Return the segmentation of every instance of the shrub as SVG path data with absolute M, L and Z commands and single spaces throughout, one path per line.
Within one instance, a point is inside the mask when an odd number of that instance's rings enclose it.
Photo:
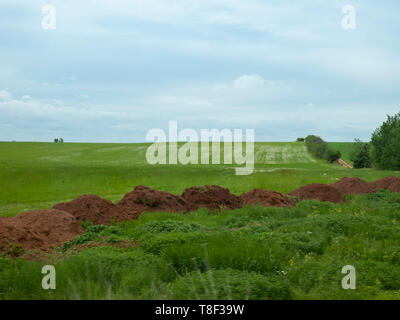
M 319 137 L 314 135 L 310 135 L 305 138 L 305 140 L 306 146 L 309 152 L 316 157 L 322 159 L 324 159 L 332 163 L 337 160 L 341 157 L 341 153 L 338 151 L 331 149 L 325 141 Z
M 325 154 L 325 158 L 328 162 L 332 163 L 336 161 L 340 158 L 341 158 L 341 154 L 340 151 L 334 150 L 328 147 Z

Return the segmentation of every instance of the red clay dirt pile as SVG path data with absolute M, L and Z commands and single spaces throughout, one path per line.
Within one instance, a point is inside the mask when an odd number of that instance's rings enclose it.
M 190 206 L 190 210 L 196 210 L 200 207 L 205 207 L 211 210 L 232 209 L 242 208 L 242 200 L 227 189 L 214 185 L 209 186 L 202 186 L 192 187 L 187 189 L 183 192 L 181 196 Z
M 299 188 L 289 193 L 288 195 L 297 197 L 300 200 L 305 200 L 312 199 L 322 201 L 324 202 L 327 201 L 335 203 L 338 203 L 342 201 L 342 197 L 341 193 L 334 188 L 330 186 L 323 184 L 314 183 L 314 184 L 307 185 Z
M 96 224 L 102 224 L 109 225 L 113 219 L 118 222 L 123 218 L 123 215 L 119 216 L 116 206 L 112 202 L 108 200 L 103 199 L 95 195 L 83 195 L 69 202 L 57 204 L 52 208 L 68 212 L 71 214 L 80 222 L 83 220 L 90 221 Z
M 9 252 L 16 248 L 16 244 L 26 250 L 34 249 L 37 250 L 50 251 L 52 246 L 58 246 L 63 243 L 71 240 L 83 232 L 77 219 L 67 212 L 52 209 L 41 210 L 22 213 L 12 218 L 6 217 L 0 217 L 0 252 Z
M 186 201 L 180 197 L 170 193 L 151 189 L 144 186 L 137 186 L 134 190 L 128 193 L 118 202 L 117 207 L 118 213 L 130 217 L 130 219 L 137 218 L 142 212 L 181 212 L 185 213 L 189 211 L 190 208 Z
M 388 190 L 392 192 L 400 192 L 400 177 L 390 176 L 375 181 L 369 184 L 374 192 L 378 192 L 380 189 L 384 189 Z
M 340 180 L 330 185 L 338 191 L 343 195 L 348 194 L 355 195 L 359 195 L 366 194 L 372 192 L 372 189 L 370 185 L 365 181 L 359 178 L 353 177 L 345 177 Z
M 254 189 L 249 192 L 243 193 L 240 197 L 245 205 L 260 205 L 266 207 L 295 207 L 295 202 L 288 197 L 278 192 L 261 189 Z

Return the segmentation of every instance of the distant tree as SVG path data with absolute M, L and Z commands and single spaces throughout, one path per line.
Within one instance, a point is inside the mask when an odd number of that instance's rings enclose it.
M 59 143 L 63 143 L 64 142 L 63 138 L 59 138 Z
M 387 116 L 387 120 L 378 128 L 373 132 L 371 140 L 371 156 L 372 162 L 376 167 L 380 169 L 391 170 L 400 170 L 400 113 L 393 116 Z
M 336 161 L 340 158 L 341 158 L 341 152 L 337 150 L 333 150 L 333 149 L 329 147 L 328 146 L 325 154 L 325 158 L 328 162 L 332 163 Z
M 55 138 L 54 141 L 54 143 L 58 143 L 59 142 L 58 138 Z
M 350 159 L 353 163 L 354 168 L 370 168 L 372 164 L 371 162 L 370 151 L 370 145 L 367 143 L 362 142 L 360 139 L 355 139 L 355 142 L 352 150 L 350 154 Z
M 296 139 L 296 142 L 303 142 L 306 140 L 304 138 L 300 138 L 300 137 Z
M 315 156 L 319 158 L 324 158 L 327 148 L 327 143 L 320 138 L 320 137 L 314 135 L 310 135 L 305 138 L 305 140 L 306 146 L 309 152 Z
M 341 153 L 338 151 L 334 150 L 328 146 L 327 142 L 326 142 L 321 138 L 317 136 L 313 135 L 310 135 L 305 138 L 305 143 L 308 151 L 312 154 L 318 158 L 327 160 L 328 161 L 332 163 L 337 160 L 341 157 Z

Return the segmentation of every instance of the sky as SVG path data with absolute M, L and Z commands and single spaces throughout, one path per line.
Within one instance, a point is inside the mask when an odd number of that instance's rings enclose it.
M 0 0 L 0 141 L 50 141 L 59 136 L 67 142 L 144 142 L 148 131 L 154 128 L 168 129 L 168 121 L 178 121 L 178 129 L 254 129 L 256 141 L 290 141 L 315 133 L 328 141 L 353 141 L 356 137 L 368 142 L 371 134 L 387 117 L 400 111 L 400 2 L 396 0 L 375 1 L 303 0 L 112 0 L 62 1 Z M 356 21 L 355 29 L 342 28 L 343 10 L 344 5 L 354 5 Z M 41 13 L 46 4 L 55 7 L 55 29 L 44 29 L 42 23 L 48 12 Z

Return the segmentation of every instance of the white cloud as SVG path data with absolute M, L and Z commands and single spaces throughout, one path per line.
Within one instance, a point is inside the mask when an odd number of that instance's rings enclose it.
M 12 99 L 12 96 L 8 91 L 4 90 L 0 90 L 0 100 L 7 101 L 8 101 Z
M 243 89 L 247 88 L 256 87 L 263 85 L 265 81 L 264 80 L 262 77 L 256 74 L 252 74 L 254 75 L 244 75 L 238 78 L 234 81 L 234 87 L 236 88 Z

